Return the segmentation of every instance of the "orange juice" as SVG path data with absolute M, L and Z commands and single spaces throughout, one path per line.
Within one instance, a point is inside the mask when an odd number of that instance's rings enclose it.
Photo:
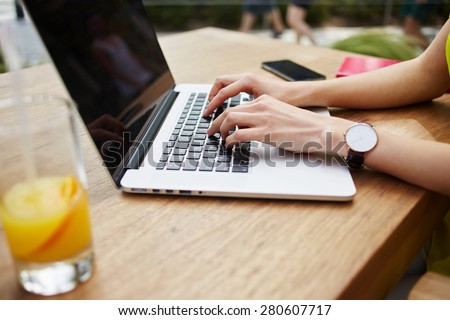
M 91 233 L 87 192 L 73 176 L 64 177 L 45 177 L 26 182 L 17 183 L 4 194 L 0 203 L 0 214 L 12 254 L 17 261 L 28 262 L 47 263 L 65 260 L 77 255 L 90 247 L 91 241 Z

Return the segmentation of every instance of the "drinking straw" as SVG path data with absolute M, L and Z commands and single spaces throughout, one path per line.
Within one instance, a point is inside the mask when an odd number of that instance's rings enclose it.
M 30 125 L 30 117 L 27 102 L 26 104 L 23 88 L 23 83 L 21 78 L 20 69 L 22 64 L 20 56 L 11 40 L 10 27 L 4 24 L 0 30 L 0 43 L 6 65 L 12 76 L 13 102 L 16 107 L 19 130 L 17 133 L 20 137 L 20 146 L 24 161 L 25 173 L 25 177 L 27 181 L 33 181 L 37 176 L 34 153 L 32 147 L 32 129 Z

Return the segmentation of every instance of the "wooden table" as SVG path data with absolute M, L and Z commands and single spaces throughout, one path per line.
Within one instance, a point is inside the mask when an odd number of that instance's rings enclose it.
M 354 200 L 347 203 L 187 197 L 125 194 L 115 189 L 100 165 L 100 159 L 84 132 L 82 142 L 89 181 L 96 260 L 96 272 L 91 280 L 74 291 L 57 297 L 63 299 L 325 299 L 348 298 L 383 298 L 401 276 L 448 208 L 449 199 L 368 169 L 351 172 L 358 191 Z M 217 75 L 249 71 L 268 75 L 260 67 L 262 61 L 285 58 L 290 59 L 332 77 L 347 53 L 322 48 L 306 47 L 229 31 L 209 28 L 162 37 L 161 44 L 177 82 L 212 82 Z M 426 105 L 406 107 L 393 110 L 358 111 L 332 110 L 334 115 L 356 120 L 373 122 L 378 126 L 411 136 L 450 143 L 450 96 L 446 95 Z M 35 298 L 20 290 L 15 282 L 13 266 L 2 230 L 0 230 L 0 298 L 14 299 Z M 52 66 L 46 65 L 24 70 L 27 92 L 47 92 L 65 94 Z M 0 98 L 9 95 L 9 74 L 0 76 Z
M 427 272 L 421 277 L 411 290 L 408 298 L 412 300 L 450 300 L 450 277 L 446 276 L 433 272 Z

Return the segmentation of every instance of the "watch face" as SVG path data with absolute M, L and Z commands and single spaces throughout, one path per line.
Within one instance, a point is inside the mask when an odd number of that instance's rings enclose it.
M 345 135 L 345 139 L 348 146 L 353 150 L 357 152 L 366 152 L 372 150 L 376 146 L 378 139 L 376 132 L 370 124 L 364 123 L 357 123 L 348 129 Z

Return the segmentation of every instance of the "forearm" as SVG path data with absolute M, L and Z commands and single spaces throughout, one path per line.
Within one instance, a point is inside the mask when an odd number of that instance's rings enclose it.
M 450 22 L 447 22 L 429 48 L 418 58 L 373 71 L 357 75 L 324 81 L 295 83 L 289 88 L 293 98 L 292 104 L 299 106 L 308 106 L 315 105 L 363 109 L 384 108 L 402 106 L 434 99 L 442 95 L 450 85 L 450 79 L 445 56 L 445 46 L 450 29 Z
M 367 155 L 366 162 L 368 167 L 387 173 L 414 184 L 450 196 L 450 146 L 446 144 L 432 141 L 417 140 L 386 133 L 380 133 L 379 145 L 371 152 Z
M 396 135 L 390 133 L 379 129 L 378 134 L 378 144 L 374 149 L 366 154 L 365 161 L 366 166 L 375 170 L 386 173 L 413 184 L 450 196 L 450 145 L 433 141 L 414 139 Z M 337 122 L 333 132 L 335 141 L 342 140 L 344 132 L 343 123 Z M 348 150 L 346 145 L 339 150 L 340 155 L 346 158 Z
M 298 83 L 296 88 L 293 88 L 293 94 L 295 97 L 295 104 L 299 106 L 315 105 L 361 109 L 387 108 L 407 105 L 430 100 L 435 98 L 441 96 L 448 86 L 448 74 L 437 74 L 427 69 L 426 65 L 419 58 L 414 60 L 401 63 L 371 72 L 353 76 L 329 80 L 303 83 Z

